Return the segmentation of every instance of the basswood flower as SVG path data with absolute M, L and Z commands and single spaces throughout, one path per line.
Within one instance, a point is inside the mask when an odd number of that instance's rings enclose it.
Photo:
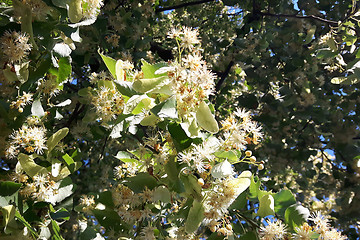
M 48 201 L 54 196 L 58 194 L 58 187 L 59 185 L 55 183 L 56 182 L 51 179 L 51 175 L 49 174 L 45 175 L 40 174 L 36 175 L 32 178 L 33 182 L 27 183 L 23 189 L 21 191 L 22 194 L 27 197 L 31 197 L 36 200 L 39 201 Z
M 6 31 L 0 40 L 1 40 L 0 46 L 5 59 L 7 61 L 11 63 L 18 63 L 25 59 L 29 53 L 31 49 L 31 44 L 28 43 L 29 39 L 29 37 L 27 34 L 14 31 L 12 32 Z
M 33 94 L 24 92 L 22 96 L 18 96 L 16 101 L 14 101 L 11 103 L 11 107 L 14 108 L 18 109 L 19 112 L 23 112 L 23 108 L 30 103 L 31 103 Z
M 106 87 L 102 86 L 99 91 L 98 89 L 97 95 L 92 98 L 92 102 L 95 107 L 98 114 L 100 118 L 104 121 L 108 121 L 112 119 L 117 115 L 121 114 L 124 110 L 125 102 L 122 96 L 119 92 L 114 89 L 110 89 Z
M 36 152 L 38 154 L 42 154 L 44 149 L 46 149 L 46 129 L 42 127 L 32 126 L 23 125 L 19 130 L 15 131 L 10 136 L 11 141 L 9 146 L 6 152 L 7 157 L 12 158 L 16 157 L 18 153 L 22 150 L 28 153 Z
M 258 123 L 252 120 L 251 117 L 250 112 L 248 112 L 243 109 L 237 108 L 230 116 L 221 122 L 222 128 L 224 131 L 223 148 L 228 149 L 233 149 L 231 148 L 240 149 L 244 149 L 247 144 L 251 143 L 258 144 L 259 140 L 263 138 L 263 135 L 261 131 L 262 127 L 258 125 Z
M 187 48 L 191 50 L 194 48 L 194 45 L 200 43 L 200 41 L 198 38 L 198 34 L 199 34 L 197 29 L 193 29 L 188 27 L 184 27 L 182 30 L 182 34 L 180 36 L 181 41 L 181 45 L 183 48 Z
M 267 225 L 265 226 L 261 226 L 259 231 L 260 237 L 261 240 L 281 240 L 285 239 L 286 233 L 286 225 L 284 225 L 281 221 L 277 219 L 274 221 L 272 221 L 268 219 L 269 220 L 266 220 Z
M 101 0 L 84 0 L 82 1 L 83 13 L 83 17 L 87 19 L 95 18 L 100 13 L 100 9 L 103 5 L 103 1 Z
M 154 230 L 157 228 L 150 226 L 145 226 L 147 227 L 143 227 L 140 232 L 140 239 L 149 240 L 154 240 L 156 239 L 154 234 Z
M 296 226 L 295 231 L 297 233 L 293 234 L 293 239 L 296 240 L 310 240 L 313 233 L 312 231 L 312 227 L 310 226 L 306 223 L 300 226 L 302 227 L 297 227 Z

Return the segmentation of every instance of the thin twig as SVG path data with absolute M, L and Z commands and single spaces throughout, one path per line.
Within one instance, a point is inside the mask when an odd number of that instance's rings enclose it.
M 220 89 L 222 84 L 223 84 L 230 71 L 232 66 L 234 65 L 234 61 L 232 61 L 234 60 L 230 61 L 227 67 L 223 73 L 222 74 L 220 79 L 216 85 L 215 87 L 215 91 L 218 92 L 219 92 Z
M 201 1 L 197 1 L 184 3 L 177 5 L 166 7 L 161 8 L 157 8 L 155 11 L 155 13 L 164 12 L 164 11 L 173 10 L 189 6 L 196 5 L 204 3 L 212 2 L 216 0 L 199 0 Z
M 312 19 L 326 23 L 333 26 L 338 26 L 338 22 L 336 21 L 328 20 L 314 15 L 310 15 L 304 16 L 298 15 L 280 14 L 276 14 L 265 12 L 257 12 L 257 14 L 259 14 L 263 16 L 268 16 L 281 18 L 280 17 L 286 18 L 290 18 L 307 19 Z
M 109 138 L 109 136 L 106 136 L 105 140 L 103 145 L 101 154 L 99 158 L 99 161 L 104 159 L 104 156 L 107 142 Z

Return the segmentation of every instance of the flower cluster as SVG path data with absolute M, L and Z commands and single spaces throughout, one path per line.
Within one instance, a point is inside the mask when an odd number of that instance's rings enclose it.
M 14 108 L 18 109 L 19 112 L 23 112 L 23 108 L 30 103 L 31 103 L 33 94 L 24 92 L 22 96 L 18 96 L 16 101 L 14 101 L 11 103 L 11 107 Z
M 279 239 L 277 240 L 284 239 L 285 239 L 286 233 L 287 235 L 286 226 L 280 220 L 276 219 L 275 221 L 267 220 L 266 221 L 267 225 L 265 226 L 261 226 L 260 228 L 260 232 L 259 232 L 261 240 L 274 240 Z
M 117 179 L 121 179 L 125 177 L 125 176 L 128 177 L 135 176 L 138 170 L 138 165 L 135 163 L 130 162 L 128 163 L 122 163 L 122 164 L 115 167 L 114 170 L 114 175 Z
M 230 229 L 231 226 L 229 220 L 225 217 L 228 212 L 228 208 L 234 201 L 239 195 L 241 190 L 239 187 L 238 180 L 232 176 L 230 176 L 225 179 L 214 183 L 214 187 L 209 191 L 204 205 L 205 207 L 205 221 L 204 219 L 205 224 L 209 226 L 210 230 L 213 232 L 217 231 L 224 235 L 232 235 L 232 229 Z M 222 228 L 223 224 L 224 225 L 228 226 L 224 229 Z
M 150 206 L 148 203 L 154 203 L 154 191 L 150 190 L 146 188 L 140 193 L 135 193 L 127 187 L 119 184 L 112 189 L 112 196 L 115 207 L 115 210 L 122 219 L 127 222 L 132 223 L 137 221 L 148 220 L 152 218 L 154 214 L 149 207 Z
M 196 145 L 192 144 L 192 148 L 182 153 L 179 153 L 179 157 L 177 161 L 185 163 L 192 169 L 196 170 L 200 173 L 205 172 L 205 170 L 210 168 L 210 164 L 214 162 L 215 158 L 213 154 L 216 151 L 212 147 L 205 143 L 206 144 Z
M 49 95 L 50 97 L 58 95 L 60 92 L 59 83 L 55 80 L 58 78 L 54 75 L 50 74 L 48 74 L 45 79 L 40 79 L 38 82 L 38 88 L 37 90 L 45 95 Z
M 83 0 L 82 2 L 83 10 L 83 14 L 84 18 L 89 19 L 96 18 L 99 13 L 100 13 L 100 9 L 103 5 L 103 1 L 101 0 Z
M 187 49 L 192 50 L 194 49 L 195 45 L 200 43 L 200 41 L 198 38 L 198 34 L 199 34 L 197 29 L 193 29 L 188 27 L 182 27 L 181 29 L 173 28 L 168 32 L 168 37 L 180 41 L 180 46 Z
M 26 184 L 24 188 L 21 190 L 21 194 L 22 194 L 27 197 L 31 197 L 36 200 L 39 201 L 48 201 L 53 197 L 58 194 L 58 185 L 55 181 L 51 179 L 51 175 L 49 174 L 45 175 L 40 174 L 36 175 L 32 178 L 32 182 Z
M 348 239 L 344 236 L 339 232 L 335 229 L 331 227 L 329 221 L 328 216 L 325 216 L 321 214 L 322 213 L 318 211 L 313 213 L 309 219 L 311 221 L 314 223 L 314 228 L 313 226 L 314 231 L 320 235 L 318 239 L 330 240 L 337 239 L 337 240 Z
M 227 150 L 232 149 L 244 149 L 246 145 L 251 143 L 258 144 L 259 140 L 263 137 L 261 130 L 261 126 L 259 126 L 257 122 L 253 121 L 251 118 L 250 112 L 248 112 L 243 109 L 236 109 L 236 111 L 231 114 L 228 118 L 221 122 L 224 133 L 223 147 Z
M 10 137 L 11 141 L 9 146 L 6 151 L 6 156 L 9 158 L 15 158 L 22 149 L 27 153 L 31 153 L 35 152 L 38 154 L 42 154 L 44 149 L 46 149 L 46 129 L 42 127 L 32 126 L 23 125 L 20 129 L 14 132 Z
M 4 35 L 1 38 L 1 42 L 0 44 L 3 56 L 7 62 L 12 63 L 18 63 L 22 61 L 22 60 L 26 58 L 30 51 L 32 46 L 28 43 L 29 39 L 29 36 L 24 33 L 20 33 L 15 31 L 12 32 L 6 31 Z
M 323 215 L 319 212 L 315 212 L 307 219 L 313 223 L 310 225 L 306 222 L 299 227 L 295 227 L 295 232 L 291 236 L 287 234 L 286 226 L 280 220 L 276 219 L 275 221 L 267 220 L 265 226 L 261 226 L 259 234 L 262 240 L 266 240 L 285 239 L 287 236 L 287 239 L 302 240 L 310 240 L 315 238 L 323 240 L 337 240 L 348 239 L 338 231 L 330 226 L 328 217 Z
M 206 100 L 213 91 L 214 85 L 215 76 L 207 67 L 202 61 L 200 56 L 195 54 L 196 55 L 189 55 L 183 59 L 183 64 L 174 63 L 172 70 L 167 73 L 171 82 L 171 87 L 176 96 L 177 102 L 177 109 L 181 117 L 186 117 L 192 112 L 196 112 L 198 106 L 202 101 Z
M 119 92 L 114 89 L 110 89 L 106 87 L 102 86 L 98 92 L 97 91 L 97 95 L 92 98 L 92 102 L 95 107 L 99 117 L 105 122 L 115 118 L 116 115 L 118 115 L 122 113 L 124 109 L 125 102 L 122 96 Z
M 82 205 L 82 210 L 86 213 L 90 213 L 90 211 L 95 205 L 95 203 L 94 196 L 89 196 L 83 195 L 82 197 L 81 195 L 80 202 L 81 207 Z
M 181 117 L 186 117 L 191 112 L 196 111 L 198 105 L 209 97 L 213 93 L 215 76 L 208 68 L 200 53 L 200 49 L 196 49 L 195 45 L 199 43 L 198 34 L 198 30 L 185 27 L 181 29 L 171 29 L 167 36 L 176 40 L 179 47 L 177 50 L 179 54 L 178 62 L 173 63 L 171 67 L 167 67 L 159 70 L 158 73 L 163 72 L 167 72 L 169 78 L 171 83 L 171 88 L 176 95 L 177 103 L 177 109 Z M 189 52 L 185 57 L 181 57 L 184 50 L 188 50 Z

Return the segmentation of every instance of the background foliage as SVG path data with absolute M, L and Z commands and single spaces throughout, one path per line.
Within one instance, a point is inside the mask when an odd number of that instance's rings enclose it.
M 265 217 L 274 216 L 287 224 L 289 233 L 296 233 L 295 228 L 305 221 L 297 205 L 330 216 L 332 226 L 340 230 L 350 239 L 358 239 L 359 231 L 360 170 L 359 135 L 359 63 L 359 6 L 356 1 L 308 0 L 293 2 L 279 0 L 257 1 L 160 1 L 99 1 L 18 0 L 2 1 L 0 17 L 1 52 L 0 97 L 0 179 L 0 238 L 19 239 L 17 235 L 58 239 L 133 238 L 146 236 L 143 230 L 150 226 L 150 233 L 160 239 L 170 238 L 170 228 L 184 226 L 186 234 L 213 239 L 233 238 L 258 239 Z M 245 188 L 228 209 L 215 231 L 204 223 L 204 202 L 211 194 L 207 185 L 224 187 L 212 174 L 214 170 L 206 169 L 207 176 L 192 166 L 184 174 L 181 155 L 211 141 L 211 133 L 220 139 L 225 129 L 223 123 L 219 134 L 216 124 L 202 121 L 200 115 L 212 120 L 212 113 L 219 124 L 227 120 L 240 108 L 252 111 L 251 118 L 262 125 L 264 137 L 260 143 L 250 138 L 241 148 L 217 150 L 207 157 L 212 168 L 228 161 L 236 170 L 235 180 L 246 179 L 238 185 Z M 179 111 L 178 96 L 172 98 L 162 87 L 167 85 L 156 71 L 175 62 L 184 64 L 178 54 L 182 47 L 167 36 L 171 28 L 191 27 L 197 30 L 202 44 L 195 44 L 215 78 L 214 93 L 204 100 L 205 110 L 199 110 L 198 104 L 187 116 Z M 154 218 L 145 217 L 134 224 L 119 213 L 116 194 L 126 192 L 127 186 L 137 199 L 145 199 L 148 189 L 156 197 L 133 209 L 149 210 Z M 27 34 L 21 36 L 30 40 L 20 40 L 9 47 L 9 39 L 18 37 L 14 32 Z M 21 145 L 27 138 L 17 136 L 21 131 L 30 137 L 30 143 Z M 131 175 L 131 166 L 143 166 Z M 124 174 L 119 176 L 115 168 L 120 166 Z M 107 112 L 102 101 L 111 103 Z M 151 111 L 152 116 L 144 123 L 144 117 Z M 16 143 L 18 153 L 10 152 Z M 245 155 L 245 150 L 251 150 L 253 154 Z M 184 55 L 193 51 L 185 48 Z M 144 78 L 155 82 L 143 83 Z M 226 228 L 234 234 L 224 233 Z M 42 187 L 47 190 L 41 196 Z M 150 163 L 143 159 L 154 159 Z

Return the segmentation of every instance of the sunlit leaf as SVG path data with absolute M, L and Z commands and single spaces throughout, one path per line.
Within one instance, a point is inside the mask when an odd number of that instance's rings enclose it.
M 19 163 L 20 161 L 21 166 L 26 173 L 31 177 L 33 177 L 38 174 L 46 174 L 48 171 L 43 167 L 35 163 L 33 155 L 26 155 L 22 153 L 20 153 L 18 157 Z
M 271 194 L 267 194 L 263 196 L 262 196 L 260 200 L 259 201 L 259 207 L 258 211 L 256 215 L 262 217 L 263 217 L 267 216 L 272 215 L 275 213 L 274 208 L 274 199 Z
M 47 150 L 48 154 L 52 151 L 57 144 L 68 134 L 69 130 L 68 128 L 63 128 L 59 130 L 48 139 L 46 145 L 47 143 Z
M 212 133 L 217 133 L 219 130 L 218 124 L 210 110 L 209 106 L 204 102 L 201 102 L 199 105 L 198 109 L 196 112 L 196 118 L 197 122 L 199 125 L 200 126 L 206 130 Z
M 310 213 L 308 209 L 299 204 L 294 204 L 286 209 L 285 214 L 285 221 L 288 226 L 292 229 L 295 229 L 295 227 L 299 227 L 304 222 L 305 222 L 310 215 Z
M 192 233 L 196 231 L 204 218 L 204 211 L 205 211 L 204 207 L 200 201 L 196 200 L 194 200 L 192 207 L 191 207 L 185 223 L 185 231 L 188 233 Z

